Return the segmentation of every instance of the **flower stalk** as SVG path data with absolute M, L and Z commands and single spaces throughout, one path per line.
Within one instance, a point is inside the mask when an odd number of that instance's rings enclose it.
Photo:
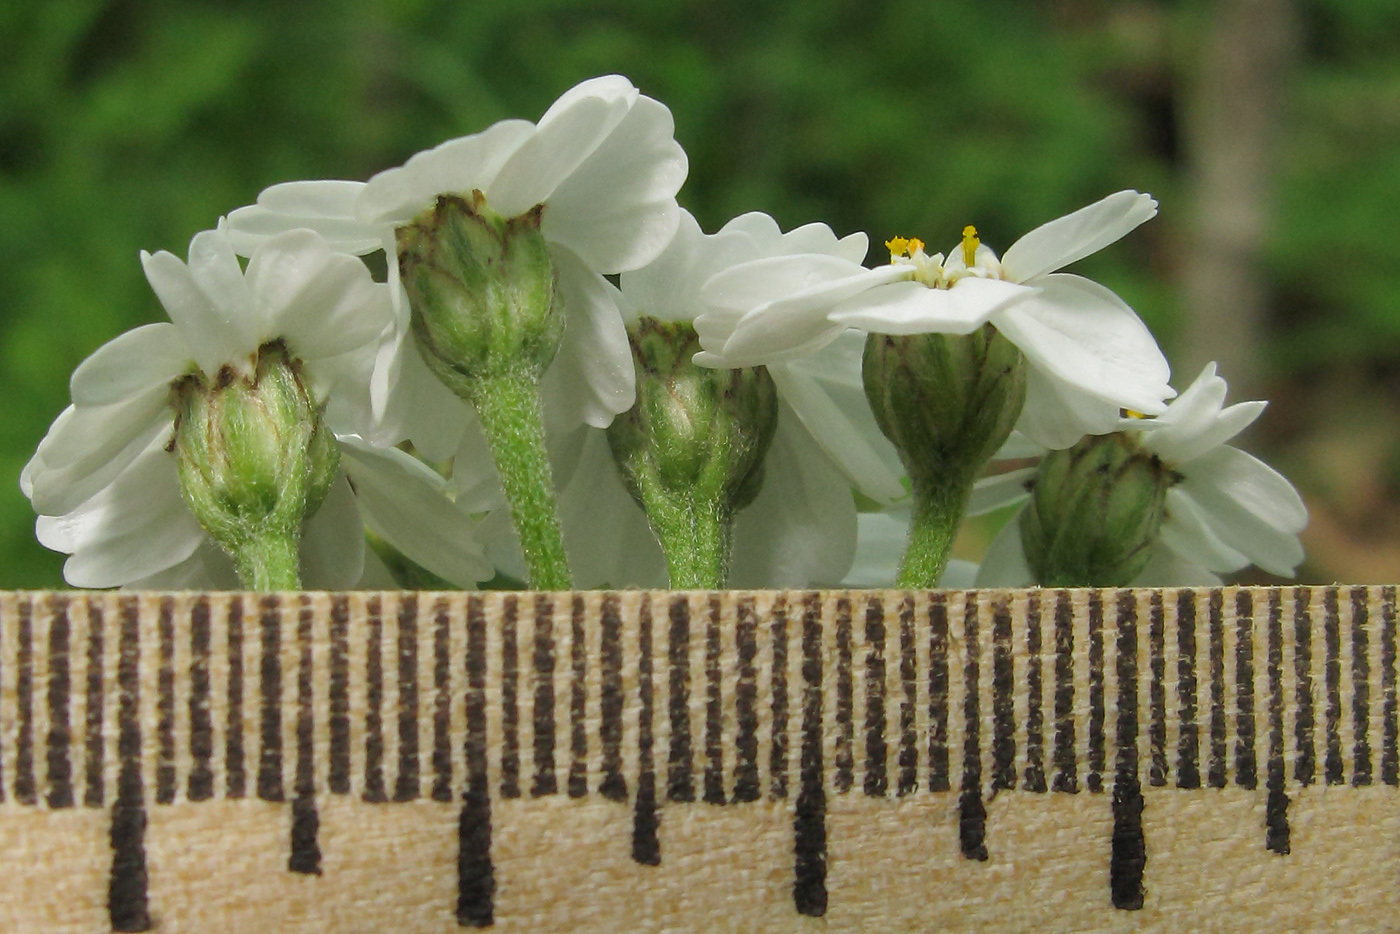
M 558 519 L 554 485 L 546 448 L 538 380 L 556 354 L 563 336 L 564 318 L 560 312 L 555 271 L 540 227 L 542 206 L 508 219 L 493 211 L 479 190 L 467 198 L 446 195 L 396 234 L 402 280 L 410 298 L 412 327 L 421 357 L 444 384 L 476 408 L 504 490 L 534 590 L 566 590 L 572 585 Z
M 529 573 L 532 590 L 569 590 L 572 584 L 557 515 L 551 470 L 546 451 L 538 379 L 529 373 L 515 373 L 476 379 L 470 398 L 475 405 L 507 499 Z

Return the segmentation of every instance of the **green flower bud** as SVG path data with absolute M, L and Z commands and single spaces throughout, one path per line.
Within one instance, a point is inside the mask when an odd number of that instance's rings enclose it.
M 777 391 L 765 368 L 712 369 L 696 366 L 690 360 L 700 349 L 697 333 L 690 324 L 643 317 L 629 329 L 636 371 L 637 400 L 630 411 L 617 417 L 607 432 L 612 451 L 635 498 L 643 502 L 638 486 L 644 479 L 670 491 L 693 491 L 697 496 L 720 499 L 733 514 L 751 503 L 762 485 L 763 461 L 775 432 L 777 420 Z
M 251 567 L 265 557 L 249 556 L 250 550 L 265 552 L 267 539 L 299 541 L 302 524 L 320 508 L 336 475 L 340 450 L 332 434 L 323 424 L 321 412 L 305 384 L 300 367 L 279 340 L 261 348 L 251 376 L 226 366 L 210 380 L 202 373 L 192 373 L 177 383 L 173 390 L 177 419 L 173 443 L 183 496 L 200 524 L 233 557 L 244 583 L 262 590 L 255 582 L 266 569 Z
M 1129 586 L 1147 564 L 1164 516 L 1166 492 L 1181 478 L 1129 433 L 1086 437 L 1068 450 L 1051 452 L 1043 458 L 1034 480 L 1031 500 L 1020 515 L 1020 532 L 1028 566 L 1042 586 Z
M 969 485 L 1008 437 L 1021 413 L 1026 393 L 1027 362 L 1017 348 L 989 324 L 966 336 L 931 333 L 902 336 L 870 333 L 864 350 L 863 377 L 866 393 L 879 426 L 895 446 L 915 486 L 927 479 L 944 486 L 953 480 Z
M 690 362 L 701 346 L 692 325 L 643 317 L 628 330 L 636 369 L 636 402 L 630 411 L 617 417 L 608 430 L 609 443 L 626 485 L 645 512 L 665 551 L 674 587 L 721 587 L 727 572 L 730 534 L 734 515 L 753 501 L 762 486 L 764 459 L 776 431 L 778 407 L 776 388 L 766 368 L 708 369 Z
M 504 218 L 492 211 L 478 190 L 467 199 L 445 195 L 411 223 L 396 231 L 401 277 L 410 299 L 411 322 L 420 353 L 432 371 L 461 397 L 470 399 L 478 379 L 523 371 L 537 377 L 554 358 L 563 336 L 564 322 L 556 292 L 556 276 L 540 226 L 543 204 L 518 217 Z

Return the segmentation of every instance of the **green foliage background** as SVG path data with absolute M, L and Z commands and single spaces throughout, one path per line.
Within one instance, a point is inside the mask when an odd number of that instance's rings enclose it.
M 1183 91 L 1208 27 L 1211 3 L 969 0 L 872 4 L 850 0 L 630 0 L 582 5 L 572 0 L 213 2 L 182 0 L 6 0 L 0 14 L 0 587 L 61 586 L 61 559 L 34 543 L 31 510 L 16 486 L 19 471 L 67 399 L 67 376 L 87 354 L 122 331 L 164 317 L 141 272 L 138 250 L 184 252 L 189 237 L 277 181 L 315 177 L 364 178 L 434 144 L 512 115 L 534 119 L 567 87 L 591 75 L 618 71 L 671 107 L 692 168 L 681 199 L 711 231 L 736 213 L 762 209 L 787 226 L 823 219 L 842 234 L 865 229 L 876 244 L 897 233 L 950 245 L 968 221 L 1001 249 L 1029 228 L 1122 187 L 1150 190 L 1162 202 L 1162 217 L 1081 268 L 1120 292 L 1154 328 L 1170 356 L 1180 320 L 1174 277 L 1192 253 L 1182 226 L 1186 181 L 1178 129 Z M 1400 429 L 1377 415 L 1400 408 L 1400 6 L 1389 0 L 1309 0 L 1300 4 L 1303 44 L 1288 96 L 1276 214 L 1268 251 L 1272 314 L 1269 344 L 1259 349 L 1276 396 L 1273 430 L 1253 446 L 1300 482 L 1315 514 L 1330 508 L 1328 486 L 1356 487 L 1310 466 L 1309 433 L 1337 424 L 1335 405 L 1355 407 L 1358 431 L 1382 432 L 1363 446 L 1363 472 L 1392 511 L 1400 478 Z M 1306 403 L 1318 385 L 1348 373 L 1336 403 Z M 1393 545 L 1400 535 L 1366 508 L 1370 531 Z M 1324 553 L 1309 566 L 1313 576 L 1345 577 Z

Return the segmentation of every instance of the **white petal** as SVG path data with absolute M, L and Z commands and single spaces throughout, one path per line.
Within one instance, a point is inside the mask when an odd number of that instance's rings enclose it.
M 604 432 L 593 428 L 576 428 L 565 437 L 551 437 L 551 455 L 559 448 L 570 448 L 569 466 L 562 465 L 558 456 L 551 456 L 559 491 L 559 513 L 565 548 L 576 587 L 664 587 L 667 581 L 665 560 L 643 513 L 622 484 Z
M 189 273 L 207 298 L 217 318 L 217 327 L 226 334 L 236 353 L 249 354 L 256 348 L 257 335 L 250 291 L 236 254 L 225 229 L 200 231 L 191 238 L 187 265 Z M 186 333 L 186 343 L 193 343 Z
M 499 572 L 527 586 L 529 576 L 508 509 L 499 509 L 483 517 L 477 527 L 477 536 L 484 546 L 487 559 Z
M 1125 423 L 1124 427 L 1141 429 L 1144 444 L 1170 464 L 1179 467 L 1221 445 L 1242 431 L 1258 418 L 1266 406 L 1265 402 L 1249 402 L 1223 407 L 1227 389 L 1225 381 L 1215 375 L 1215 365 L 1211 362 L 1181 396 L 1169 405 L 1166 412 L 1154 419 Z
M 565 92 L 552 104 L 541 118 L 539 124 L 544 126 L 571 112 L 578 102 L 593 99 L 608 101 L 622 101 L 630 106 L 641 94 L 627 77 L 621 75 L 611 74 L 587 79 L 574 86 Z
M 1034 480 L 1038 467 L 1028 467 L 999 474 L 976 481 L 965 512 L 966 516 L 978 516 L 1023 501 L 1030 496 L 1029 483 Z
M 158 386 L 138 396 L 109 406 L 76 408 L 71 406 L 61 414 L 39 446 L 36 456 L 40 463 L 31 474 L 32 502 L 36 511 L 47 515 L 60 515 L 71 511 L 109 483 L 158 437 L 163 441 L 168 440 L 173 415 L 168 407 L 168 387 Z
M 185 373 L 193 363 L 193 358 L 175 326 L 168 323 L 156 323 L 135 328 L 106 343 L 80 364 L 71 377 L 70 386 L 74 403 L 83 406 L 100 406 L 116 403 L 158 386 L 166 386 Z
M 254 254 L 248 265 L 247 279 L 262 326 L 264 339 L 285 338 L 294 354 L 306 361 L 329 357 L 360 349 L 371 353 L 393 318 L 388 284 L 374 282 L 364 263 L 350 255 L 333 252 L 323 239 L 309 230 L 295 230 L 268 240 Z
M 895 449 L 879 430 L 866 398 L 860 376 L 861 354 L 865 336 L 848 331 L 827 347 L 810 356 L 770 366 L 769 370 L 780 395 L 826 455 L 834 461 L 863 493 L 881 502 L 889 502 L 903 497 L 907 493 L 901 481 L 904 472 Z
M 1268 405 L 1262 401 L 1252 401 L 1228 406 L 1219 412 L 1211 424 L 1193 435 L 1178 433 L 1169 428 L 1143 432 L 1144 445 L 1158 454 L 1168 463 L 1180 467 L 1217 448 L 1240 433 L 1257 419 Z
M 343 473 L 336 479 L 318 511 L 303 525 L 300 567 L 303 586 L 309 589 L 344 590 L 355 586 L 361 578 L 365 553 L 364 529 L 354 495 Z
M 174 455 L 152 443 L 111 483 L 65 515 L 40 515 L 38 539 L 46 548 L 71 553 L 91 543 L 128 534 L 146 523 L 150 514 L 166 510 L 172 502 L 177 505 L 182 502 Z
M 688 211 L 681 209 L 676 233 L 664 251 L 644 267 L 621 274 L 619 282 L 626 317 L 630 321 L 641 315 L 674 321 L 691 321 L 704 312 L 698 296 L 700 288 L 715 270 L 706 259 L 711 250 L 709 239 L 701 230 L 698 223 Z M 746 237 L 715 235 L 737 250 L 751 243 Z
M 506 506 L 505 496 L 479 420 L 474 417 L 465 427 L 458 449 L 453 456 L 450 482 L 455 501 L 470 514 L 477 515 Z M 554 460 L 556 438 L 551 436 L 548 424 L 546 434 L 556 486 L 567 473 L 561 473 Z
M 1036 289 L 997 279 L 966 278 L 947 289 L 931 288 L 914 281 L 896 282 L 876 288 L 836 305 L 828 317 L 833 322 L 875 333 L 902 335 L 929 333 L 968 334 L 979 328 L 1000 310 L 1036 295 Z
M 1014 430 L 994 456 L 993 460 L 1009 460 L 1033 458 L 1037 458 L 1046 453 L 1046 448 L 1018 430 Z
M 438 576 L 467 588 L 494 575 L 481 544 L 476 540 L 473 520 L 446 496 L 447 483 L 419 460 L 396 449 L 374 449 L 362 443 L 348 442 L 342 444 L 343 465 L 354 487 L 364 523 L 411 560 Z
M 736 517 L 730 585 L 736 588 L 789 588 L 841 581 L 850 568 L 856 550 L 857 516 L 849 484 L 797 423 L 789 409 L 781 406 L 777 431 L 765 462 L 763 485 L 753 503 Z
M 1298 534 L 1306 527 L 1308 516 L 1306 507 L 1292 484 L 1278 472 L 1250 454 L 1232 447 L 1223 446 L 1192 462 L 1183 485 L 1202 503 L 1217 492 L 1269 525 L 1283 532 Z
M 1082 277 L 1060 274 L 1038 277 L 1034 282 L 1042 293 L 999 311 L 991 322 L 1022 351 L 1031 364 L 1076 387 L 1116 405 L 1148 414 L 1158 414 L 1165 410 L 1164 400 L 1176 395 L 1168 384 L 1170 369 L 1150 332 L 1127 305 L 1109 290 Z
M 1306 507 L 1290 483 L 1278 473 L 1247 453 L 1228 447 L 1222 447 L 1192 462 L 1190 472 L 1179 488 L 1199 504 L 1213 532 L 1223 541 L 1246 556 L 1257 566 L 1275 575 L 1290 576 L 1305 556 L 1297 535 L 1307 523 Z
M 158 445 L 152 445 L 110 484 L 73 511 L 61 516 L 41 516 L 36 525 L 37 538 L 48 548 L 73 553 L 65 565 L 65 580 L 76 587 L 115 587 L 158 573 L 189 559 L 205 535 L 181 498 L 175 458 Z
M 694 321 L 703 348 L 709 353 L 728 356 L 724 352 L 737 327 L 752 313 L 759 323 L 774 303 L 793 312 L 809 323 L 820 321 L 820 327 L 828 330 L 833 326 L 824 321 L 826 313 L 837 303 L 879 285 L 902 278 L 907 274 L 891 265 L 878 270 L 868 270 L 843 258 L 819 254 L 774 257 L 738 264 L 714 276 L 702 287 L 701 298 L 707 310 Z M 786 341 L 788 346 L 801 345 L 811 338 L 798 336 Z M 746 327 L 757 327 L 752 319 Z
M 606 279 L 589 269 L 567 249 L 556 246 L 551 250 L 567 322 L 561 348 L 544 376 L 545 390 L 559 414 L 576 423 L 584 423 L 601 428 L 608 426 L 616 414 L 627 411 L 635 400 L 635 372 L 629 343 L 618 307 L 618 292 Z
M 1133 582 L 1135 587 L 1208 587 L 1221 585 L 1221 578 L 1203 566 L 1180 556 L 1160 543 L 1153 546 L 1148 563 Z
M 640 268 L 656 258 L 675 234 L 680 212 L 674 199 L 688 172 L 687 156 L 673 137 L 674 125 L 669 109 L 651 98 L 639 97 L 628 113 L 591 155 L 560 181 L 548 198 L 541 229 L 547 240 L 569 246 L 591 269 L 608 274 Z
M 871 288 L 907 277 L 907 272 L 892 265 L 871 271 L 844 258 L 823 254 L 798 254 L 769 257 L 739 264 L 710 279 L 702 289 L 702 299 L 707 307 L 743 314 L 765 304 L 803 294 L 830 296 L 830 305 Z
M 297 228 L 313 230 L 325 239 L 335 251 L 359 255 L 371 253 L 383 248 L 384 234 L 383 225 L 366 224 L 355 217 L 355 203 L 366 183 L 346 180 L 310 180 L 283 183 L 271 186 L 259 194 L 256 204 L 238 209 L 228 214 L 226 228 L 235 252 L 248 257 L 267 239 Z
M 1032 443 L 1046 449 L 1061 450 L 1070 447 L 1087 434 L 1105 434 L 1119 427 L 1119 405 L 1089 394 L 1033 366 L 1028 372 L 1026 400 L 1014 434 L 1019 433 Z
M 884 588 L 893 587 L 908 538 L 909 516 L 907 512 L 882 511 L 874 513 L 859 513 L 858 518 L 858 531 L 856 552 L 850 570 L 839 585 L 844 588 Z
M 172 254 L 163 251 L 153 255 L 143 252 L 141 258 L 147 279 L 202 371 L 213 376 L 225 363 L 247 367 L 245 359 L 256 349 L 251 304 L 240 278 L 233 295 L 220 295 L 217 302 L 208 292 L 219 292 L 221 281 L 226 282 L 229 276 L 220 274 L 220 264 L 206 260 L 202 267 L 187 266 Z M 230 247 L 227 255 L 237 267 L 237 261 Z
M 862 263 L 868 250 L 868 236 L 861 231 L 838 239 L 831 228 L 822 223 L 811 223 L 783 233 L 775 220 L 770 216 L 761 212 L 750 212 L 731 219 L 720 229 L 720 233 L 743 233 L 752 238 L 754 245 L 753 259 L 809 253 L 832 255 L 857 265 Z
M 972 589 L 977 586 L 977 577 L 980 570 L 979 563 L 954 558 L 949 560 L 937 583 L 938 589 L 958 589 L 963 590 Z
M 20 471 L 19 484 L 21 491 L 26 498 L 32 500 L 34 485 L 33 479 L 36 473 L 42 472 L 46 467 L 42 457 L 36 452 Z
M 697 365 L 735 368 L 747 366 L 772 365 L 814 353 L 830 343 L 848 329 L 844 325 L 831 323 L 807 302 L 800 299 L 788 302 L 774 302 L 741 320 L 728 340 L 718 352 L 706 350 L 695 356 L 694 361 Z
M 366 548 L 364 556 L 363 571 L 359 580 L 355 583 L 354 588 L 360 590 L 383 591 L 400 589 L 401 586 L 384 563 L 372 549 Z
M 577 95 L 565 106 L 552 107 L 532 134 L 522 141 L 483 190 L 491 207 L 505 217 L 517 216 L 546 201 L 565 180 L 591 155 L 595 152 L 627 115 L 632 106 L 628 96 L 611 96 Z
M 904 275 L 893 266 L 870 271 L 835 257 L 808 254 L 742 264 L 712 278 L 701 292 L 708 311 L 695 322 L 702 347 L 731 367 L 776 363 L 813 353 L 835 340 L 847 327 L 829 320 L 828 313 L 844 300 L 876 289 Z
M 980 588 L 994 588 L 1031 586 L 1035 584 L 1034 576 L 1027 564 L 1021 541 L 1019 517 L 1019 513 L 1010 517 L 989 545 L 976 576 L 976 585 Z
M 1207 364 L 1202 371 L 1183 393 L 1168 405 L 1167 410 L 1152 420 L 1156 425 L 1170 425 L 1179 430 L 1194 434 L 1205 429 L 1216 417 L 1222 409 L 1228 388 L 1225 380 L 1216 375 L 1216 366 L 1213 362 Z
M 369 224 L 405 224 L 432 205 L 440 194 L 465 196 L 476 190 L 486 191 L 503 165 L 535 132 L 535 127 L 526 120 L 507 120 L 496 123 L 480 133 L 447 141 L 432 149 L 414 155 L 403 166 L 378 173 L 366 184 L 355 205 L 355 218 Z
M 190 590 L 237 590 L 240 586 L 231 561 L 211 540 L 205 537 L 193 554 L 184 561 L 155 574 L 127 583 L 126 588 L 133 590 L 154 590 L 167 591 Z
M 1204 511 L 1186 490 L 1176 487 L 1167 492 L 1165 517 L 1159 533 L 1161 541 L 1182 559 L 1218 573 L 1233 572 L 1250 564 L 1250 557 L 1220 538 Z
M 307 362 L 306 370 L 308 387 L 313 398 L 323 402 L 325 423 L 333 432 L 365 435 L 374 431 L 376 424 L 372 414 L 368 389 L 372 371 L 373 358 L 362 350 Z
M 628 320 L 644 315 L 665 320 L 692 322 L 706 311 L 699 297 L 701 289 L 710 278 L 721 271 L 752 259 L 755 247 L 751 237 L 736 230 L 705 236 L 691 214 L 682 209 L 680 223 L 675 236 L 662 254 L 643 268 L 621 274 L 620 287 Z
M 1130 190 L 1118 192 L 1090 205 L 1038 227 L 1022 237 L 1006 250 L 1001 262 L 1004 271 L 1012 280 L 1022 282 L 1063 267 L 1110 245 L 1157 214 L 1157 202 L 1149 195 Z
M 273 212 L 296 217 L 345 219 L 353 215 L 355 202 L 366 185 L 362 181 L 323 179 L 287 182 L 270 186 L 262 191 L 257 198 L 257 204 Z
M 394 368 L 389 378 L 391 387 L 386 394 L 386 408 L 373 440 L 380 447 L 391 446 L 404 439 L 411 441 L 420 455 L 432 462 L 444 461 L 453 456 L 460 442 L 465 425 L 476 418 L 469 405 L 458 397 L 429 370 L 419 354 L 412 334 L 403 334 L 392 361 L 382 362 Z

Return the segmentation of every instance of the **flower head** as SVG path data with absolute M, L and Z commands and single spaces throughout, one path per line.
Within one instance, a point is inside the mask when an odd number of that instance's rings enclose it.
M 1290 577 L 1304 556 L 1298 535 L 1307 523 L 1307 510 L 1295 489 L 1283 476 L 1254 457 L 1226 443 L 1258 418 L 1267 403 L 1256 401 L 1224 406 L 1227 386 L 1212 364 L 1157 418 L 1121 417 L 1118 428 L 1128 447 L 1142 453 L 1136 460 L 1148 465 L 1164 489 L 1154 541 L 1133 583 L 1149 586 L 1219 583 L 1219 576 L 1253 564 L 1272 574 Z M 1035 576 L 1027 562 L 1023 523 L 1013 518 L 990 546 L 978 578 L 979 586 L 1015 586 L 1033 582 Z M 984 512 L 1030 498 L 1034 485 L 1044 482 L 1042 467 L 1028 467 L 979 482 L 970 512 Z M 1002 455 L 1020 458 L 1037 451 L 1020 437 Z
M 711 364 L 732 366 L 780 361 L 820 348 L 849 328 L 889 335 L 937 333 L 967 335 L 990 323 L 1023 353 L 1031 365 L 1021 429 L 1048 447 L 1066 447 L 1084 434 L 1111 430 L 1121 407 L 1157 415 L 1171 395 L 1168 366 L 1150 333 L 1129 307 L 1109 290 L 1089 280 L 1055 271 L 1112 243 L 1156 214 L 1156 202 L 1148 195 L 1125 190 L 1029 232 L 998 257 L 970 225 L 948 254 L 928 254 L 922 241 L 898 237 L 887 242 L 892 262 L 876 269 L 865 269 L 855 260 L 820 254 L 791 255 L 748 262 L 715 277 L 705 288 L 706 313 L 697 323 Z
M 433 208 L 440 196 L 479 200 L 496 216 L 508 220 L 539 210 L 538 229 L 547 246 L 567 327 L 550 369 L 568 388 L 557 400 L 571 421 L 603 427 L 633 403 L 633 385 L 630 352 L 611 288 L 602 275 L 632 270 L 653 260 L 674 234 L 680 213 L 674 198 L 688 170 L 685 154 L 673 137 L 673 117 L 664 105 L 639 93 L 627 79 L 614 75 L 587 80 L 562 95 L 537 123 L 506 119 L 479 133 L 447 141 L 373 177 L 368 183 L 333 181 L 290 182 L 266 189 L 255 204 L 229 215 L 237 250 L 246 254 L 270 234 L 301 225 L 323 232 L 339 249 L 362 255 L 382 249 L 392 258 L 399 255 L 395 232 Z M 399 262 L 389 262 L 396 317 L 394 339 L 381 353 L 371 386 L 378 440 L 387 443 L 407 437 L 431 460 L 450 457 L 471 419 L 468 408 L 430 374 L 411 344 L 408 303 L 399 286 Z
M 229 566 L 200 523 L 221 509 L 244 513 L 263 506 L 273 515 L 284 509 L 289 470 L 304 470 L 306 524 L 302 562 L 310 582 L 325 586 L 351 586 L 360 579 L 363 551 L 362 518 L 378 511 L 366 505 L 365 492 L 380 488 L 378 464 L 408 456 L 365 449 L 355 433 L 370 419 L 364 384 L 392 314 L 385 286 L 374 283 L 361 262 L 332 250 L 320 236 L 303 229 L 272 237 L 256 250 L 244 273 L 223 229 L 196 234 L 186 263 L 166 252 L 141 255 L 147 277 L 172 321 L 139 327 L 101 347 L 72 374 L 73 403 L 59 416 L 22 474 L 21 486 L 39 514 L 37 534 L 44 545 L 70 554 L 64 573 L 74 586 L 102 587 L 146 583 L 192 586 L 227 581 Z M 447 562 L 454 578 L 490 576 L 477 547 L 467 542 Z M 195 503 L 182 496 L 181 470 L 200 482 Z M 438 481 L 436 515 L 452 509 Z M 296 461 L 298 446 L 310 460 Z

